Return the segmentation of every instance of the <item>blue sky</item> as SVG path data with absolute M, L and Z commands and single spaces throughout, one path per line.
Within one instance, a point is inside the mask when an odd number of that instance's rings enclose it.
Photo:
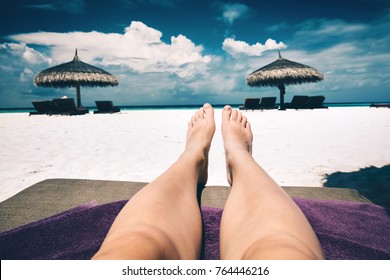
M 111 88 L 82 88 L 82 105 L 92 106 L 95 100 L 113 100 L 116 105 L 144 105 L 199 104 L 206 102 L 217 104 L 239 104 L 247 97 L 280 96 L 277 88 L 253 88 L 246 85 L 246 76 L 255 70 L 277 59 L 279 49 L 285 58 L 315 67 L 326 77 L 321 83 L 287 86 L 286 102 L 296 94 L 315 95 L 324 95 L 327 102 L 390 102 L 390 0 L 291 1 L 283 0 L 252 1 L 174 0 L 53 0 L 7 0 L 2 2 L 0 16 L 0 108 L 19 107 L 31 107 L 31 100 L 56 98 L 62 96 L 75 97 L 75 88 L 58 89 L 34 87 L 33 82 L 34 76 L 46 68 L 72 60 L 77 47 L 81 61 L 95 65 L 117 76 L 121 85 Z

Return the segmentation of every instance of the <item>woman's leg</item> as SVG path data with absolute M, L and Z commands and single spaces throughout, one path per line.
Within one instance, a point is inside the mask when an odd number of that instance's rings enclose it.
M 160 176 L 137 193 L 125 206 L 118 215 L 113 224 L 99 251 L 95 254 L 94 259 L 199 259 L 202 239 L 202 224 L 199 206 L 197 198 L 198 188 L 203 188 L 207 180 L 208 154 L 215 129 L 214 112 L 210 104 L 205 104 L 192 118 L 188 125 L 187 139 L 185 150 L 174 164 Z
M 322 249 L 314 232 L 304 215 L 298 207 L 267 173 L 256 163 L 251 154 L 253 137 L 250 125 L 245 116 L 236 110 L 232 110 L 231 106 L 226 106 L 222 113 L 222 133 L 226 156 L 228 182 L 232 187 L 223 212 L 221 224 L 221 257 L 225 259 L 318 259 L 323 258 Z

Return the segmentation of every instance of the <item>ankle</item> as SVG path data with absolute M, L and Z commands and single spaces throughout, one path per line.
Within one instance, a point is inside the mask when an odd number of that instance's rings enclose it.
M 227 162 L 235 162 L 240 163 L 243 159 L 252 158 L 251 152 L 249 152 L 247 148 L 242 146 L 238 146 L 233 149 L 225 149 L 226 159 Z
M 233 153 L 227 153 L 226 156 L 226 163 L 229 168 L 234 172 L 235 170 L 239 170 L 242 168 L 246 169 L 248 167 L 253 163 L 255 163 L 255 162 L 252 156 L 248 151 L 244 150 L 237 150 Z
M 207 160 L 206 155 L 207 154 L 205 150 L 204 154 L 203 152 L 189 149 L 187 149 L 181 154 L 180 158 L 188 161 L 193 162 L 198 166 L 203 166 L 204 162 Z

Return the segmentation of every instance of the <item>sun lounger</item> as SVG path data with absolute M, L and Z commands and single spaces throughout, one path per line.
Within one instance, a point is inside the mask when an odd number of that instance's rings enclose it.
M 32 101 L 32 103 L 36 111 L 32 112 L 29 113 L 30 117 L 32 115 L 40 115 L 45 114 L 49 115 L 56 110 L 54 105 L 52 101 L 48 100 L 41 100 L 39 101 Z
M 260 109 L 260 98 L 246 98 L 244 104 L 245 105 L 239 106 L 240 111 L 241 110 L 256 110 Z
M 95 101 L 97 109 L 97 111 L 94 111 L 94 114 L 107 113 L 115 113 L 120 112 L 120 108 L 113 106 L 113 102 L 111 101 Z
M 262 110 L 278 109 L 278 106 L 275 105 L 276 101 L 276 97 L 263 97 L 261 100 L 260 105 L 259 103 L 259 108 Z
M 68 179 L 48 179 L 30 187 L 0 203 L 0 256 L 2 260 L 13 259 L 90 259 L 99 248 L 117 214 L 131 197 L 148 183 L 140 182 L 109 181 Z M 388 239 L 390 232 L 390 221 L 385 208 L 373 204 L 355 190 L 350 189 L 303 187 L 283 187 L 301 209 L 312 225 L 322 246 L 327 259 L 390 259 L 390 251 Z M 201 196 L 201 208 L 204 227 L 203 259 L 219 259 L 219 230 L 222 211 L 230 190 L 227 186 L 207 186 Z
M 20 192 L 16 195 L 0 203 L 0 232 L 59 213 L 68 209 L 90 202 L 94 200 L 101 204 L 130 198 L 148 183 L 144 182 L 118 181 L 100 180 L 68 179 L 47 179 L 31 186 Z M 319 187 L 304 187 L 284 186 L 283 188 L 292 198 L 298 198 L 345 201 L 367 203 L 372 203 L 367 198 L 363 196 L 357 191 L 353 189 L 341 188 Z M 207 186 L 203 191 L 201 198 L 201 205 L 204 206 L 223 208 L 230 192 L 230 188 L 225 186 Z
M 324 96 L 311 96 L 309 97 L 308 98 L 305 107 L 307 109 L 327 109 L 328 107 L 323 105 L 325 98 Z
M 294 95 L 290 103 L 285 103 L 285 108 L 288 109 L 306 109 L 306 107 L 307 101 L 309 97 L 308 96 Z
M 52 114 L 59 115 L 83 115 L 89 113 L 89 110 L 86 108 L 77 108 L 75 102 L 73 98 L 56 98 L 58 99 L 53 99 L 53 101 L 56 107 L 56 111 L 52 112 Z
M 370 107 L 379 108 L 390 108 L 390 103 L 372 103 L 370 106 Z

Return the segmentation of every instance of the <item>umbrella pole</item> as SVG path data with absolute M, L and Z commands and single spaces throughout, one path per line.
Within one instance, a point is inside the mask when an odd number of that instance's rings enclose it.
M 278 87 L 280 91 L 280 109 L 278 110 L 286 110 L 284 102 L 285 88 L 284 84 L 280 84 Z
M 77 97 L 77 107 L 80 108 L 81 106 L 81 97 L 80 90 L 80 86 L 78 83 L 76 87 Z

